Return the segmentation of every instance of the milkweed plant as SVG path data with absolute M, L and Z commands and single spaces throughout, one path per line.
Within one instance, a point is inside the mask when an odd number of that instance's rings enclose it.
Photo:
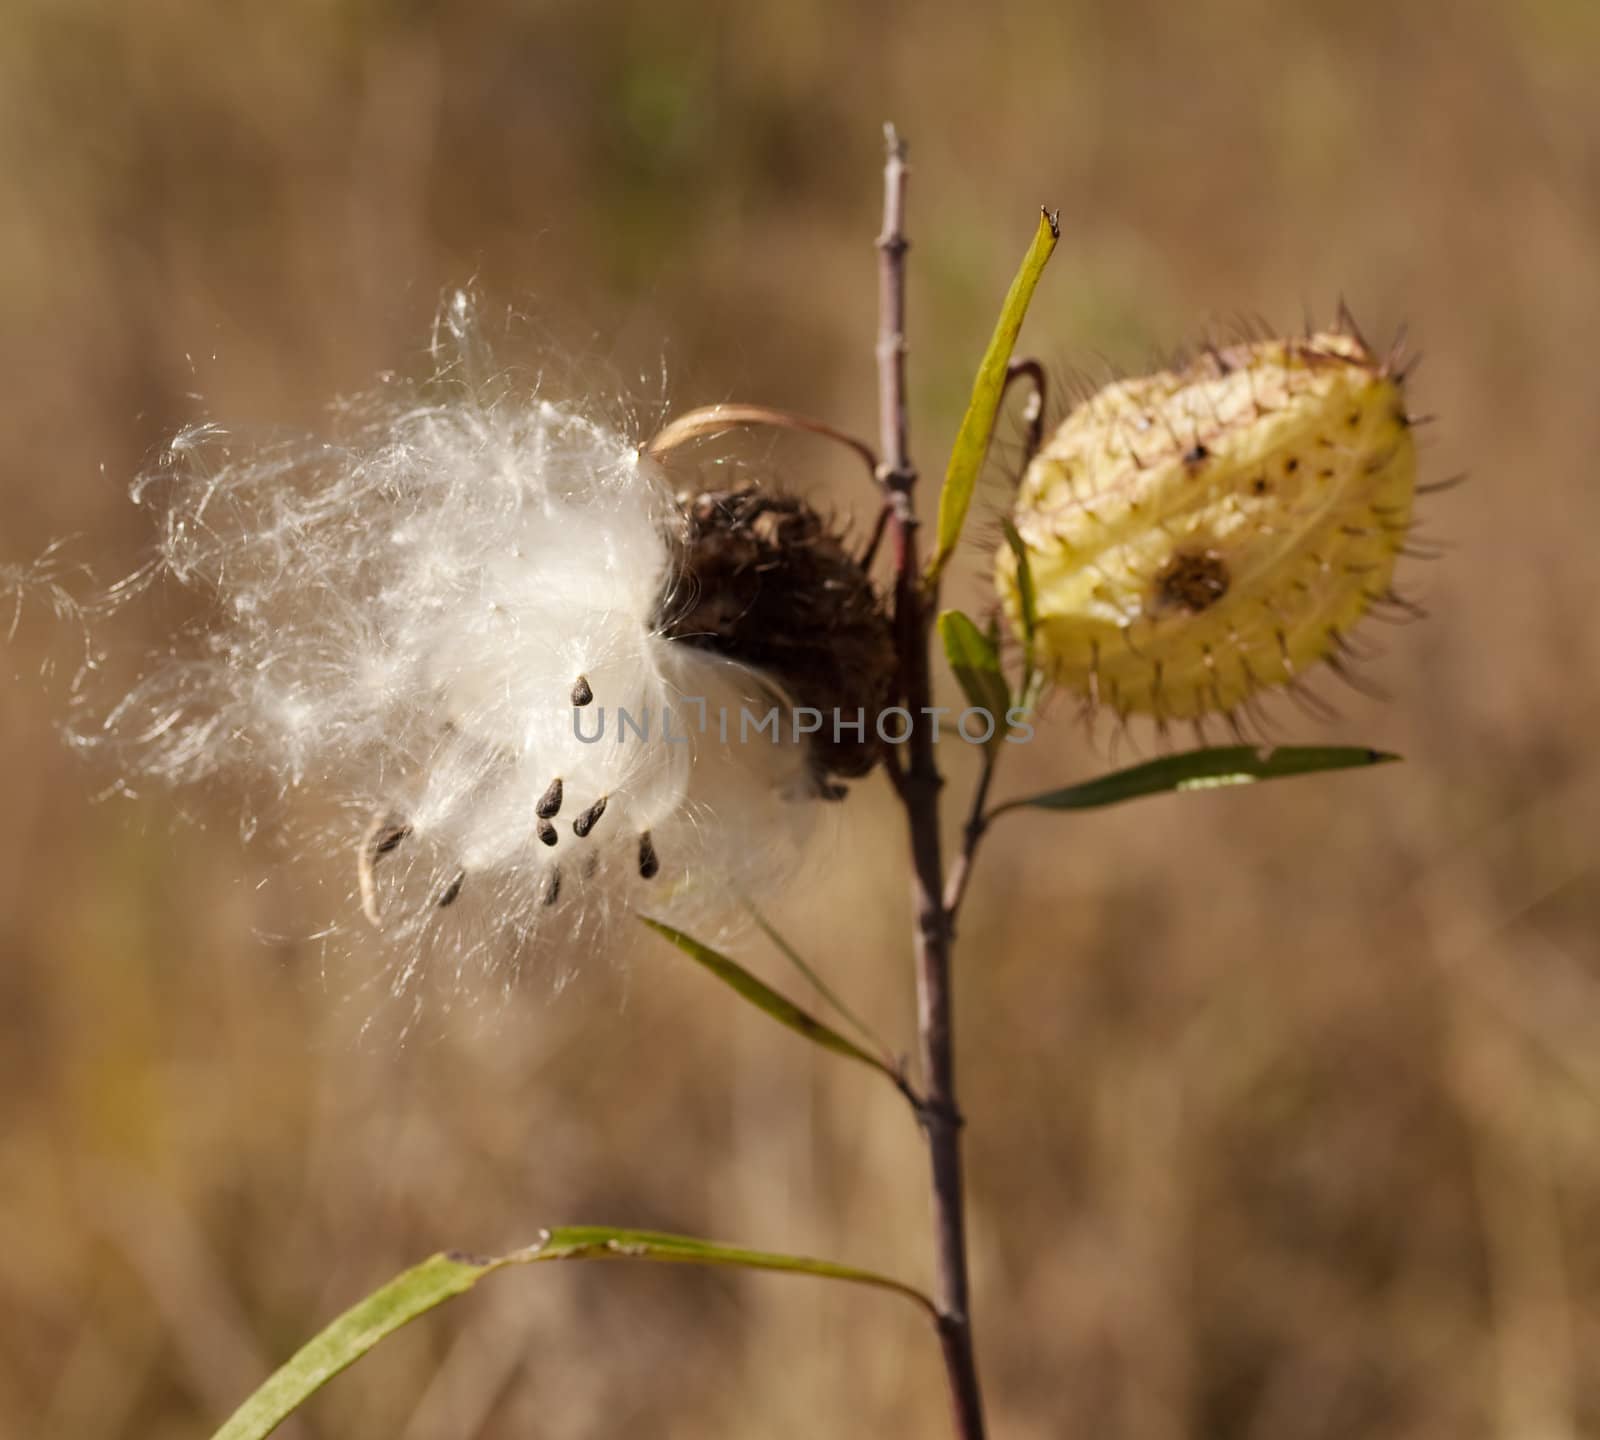
M 112 706 L 81 698 L 71 737 L 125 776 L 182 785 L 226 773 L 259 798 L 246 829 L 311 810 L 333 902 L 321 940 L 331 948 L 380 947 L 389 991 L 403 1000 L 437 979 L 464 991 L 540 963 L 559 979 L 581 954 L 645 926 L 779 1024 L 898 1089 L 927 1139 L 934 1256 L 928 1288 L 856 1267 L 671 1234 L 581 1225 L 544 1229 L 528 1248 L 492 1258 L 443 1252 L 404 1273 L 337 1318 L 241 1404 L 216 1440 L 257 1440 L 383 1338 L 498 1269 L 559 1260 L 622 1259 L 785 1271 L 889 1290 L 925 1311 L 942 1350 L 954 1433 L 966 1440 L 985 1434 L 968 1274 L 951 981 L 954 927 L 984 835 L 1008 813 L 1098 808 L 1161 792 L 1259 781 L 1393 760 L 1372 748 L 1268 744 L 1273 696 L 1324 711 L 1307 678 L 1326 668 L 1353 682 L 1353 629 L 1364 617 L 1420 614 L 1392 578 L 1412 542 L 1416 463 L 1402 349 L 1374 352 L 1341 305 L 1335 324 L 1288 338 L 1252 332 L 1082 397 L 1047 435 L 1045 370 L 1012 354 L 1029 302 L 1059 236 L 1057 215 L 1043 211 L 981 363 L 929 526 L 907 439 L 905 149 L 889 129 L 879 253 L 878 438 L 874 445 L 815 419 L 752 403 L 696 408 L 643 437 L 521 388 L 484 353 L 468 298 L 446 304 L 436 334 L 437 375 L 346 406 L 338 440 L 249 445 L 210 425 L 182 432 L 133 493 L 160 518 L 155 559 L 89 608 L 126 604 L 157 580 L 197 588 L 212 603 Z M 769 931 L 822 997 L 814 1011 L 787 998 L 737 961 L 735 915 L 793 872 L 817 813 L 881 773 L 907 818 L 919 1045 L 913 1063 L 878 1041 L 787 941 Z M 749 425 L 805 431 L 849 450 L 865 465 L 872 520 L 856 540 L 802 498 L 749 480 L 696 494 L 674 485 L 674 463 L 702 437 Z M 992 799 L 1008 752 L 1079 714 L 1123 727 L 1146 716 L 1166 740 L 1160 758 L 1037 795 Z M 993 561 L 995 601 L 979 618 L 939 606 L 940 575 L 958 549 L 1005 395 L 1023 389 L 1025 440 Z M 939 739 L 953 731 L 981 760 L 953 854 L 946 855 Z M 18 604 L 33 581 L 62 615 L 80 615 L 50 562 L 0 574 Z M 960 709 L 934 707 L 934 657 L 942 653 L 965 699 Z

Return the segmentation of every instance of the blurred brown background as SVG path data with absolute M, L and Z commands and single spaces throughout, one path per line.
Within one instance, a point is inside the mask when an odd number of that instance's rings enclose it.
M 1292 327 L 1344 296 L 1376 336 L 1406 320 L 1426 359 L 1413 388 L 1430 480 L 1469 469 L 1471 484 L 1426 503 L 1426 531 L 1456 548 L 1401 577 L 1434 611 L 1425 626 L 1376 632 L 1388 704 L 1337 691 L 1341 722 L 1289 721 L 1293 739 L 1367 741 L 1406 752 L 1401 769 L 1146 802 L 1105 816 L 1012 818 L 995 834 L 963 922 L 959 996 L 980 1350 L 998 1436 L 1557 1437 L 1600 1432 L 1600 907 L 1597 890 L 1600 454 L 1600 8 L 1585 0 L 1292 3 L 1281 0 L 853 4 L 412 3 L 5 0 L 0 5 L 0 562 L 26 560 L 60 535 L 105 578 L 137 564 L 150 533 L 125 484 L 183 420 L 305 425 L 388 367 L 417 373 L 440 294 L 465 281 L 530 315 L 546 349 L 602 391 L 680 407 L 736 396 L 810 410 L 869 433 L 880 123 L 893 117 L 913 143 L 912 339 L 917 458 L 937 476 L 977 354 L 1041 200 L 1062 207 L 1065 235 L 1024 340 L 1059 368 L 1133 365 L 1240 310 Z M 201 1437 L 298 1341 L 401 1266 L 443 1246 L 493 1252 L 575 1219 L 676 1228 L 927 1275 L 923 1155 L 897 1096 L 771 1030 L 670 952 L 647 948 L 555 1000 L 536 978 L 490 1029 L 443 1022 L 409 1044 L 366 1043 L 314 953 L 257 941 L 259 853 L 238 843 L 228 794 L 91 802 L 108 780 L 59 743 L 75 644 L 32 606 L 4 658 L 0 750 L 0 1435 L 28 1440 Z M 945 1434 L 937 1346 L 908 1306 L 811 1282 L 607 1266 L 510 1273 L 402 1335 L 323 1392 L 294 1431 L 305 1437 L 858 1436 Z M 911 999 L 899 821 L 875 782 L 842 808 L 830 851 L 776 917 L 885 1030 L 909 1046 Z M 1003 792 L 1091 773 L 1106 763 L 1064 722 L 1013 761 Z M 866 513 L 859 480 L 825 452 L 778 442 L 791 482 Z M 970 552 L 952 598 L 981 605 L 984 555 Z

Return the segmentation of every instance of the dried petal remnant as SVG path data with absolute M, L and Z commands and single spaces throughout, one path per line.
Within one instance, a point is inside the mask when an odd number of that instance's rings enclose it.
M 1037 590 L 1038 654 L 1056 682 L 1118 710 L 1177 720 L 1233 711 L 1264 687 L 1286 684 L 1337 650 L 1342 636 L 1372 603 L 1383 599 L 1411 522 L 1416 460 L 1399 377 L 1351 334 L 1329 332 L 1298 340 L 1271 340 L 1208 352 L 1188 368 L 1115 383 L 1074 412 L 1048 441 L 1023 478 L 1015 515 Z M 1015 560 L 1007 546 L 998 557 L 998 587 L 1014 622 L 1019 618 Z

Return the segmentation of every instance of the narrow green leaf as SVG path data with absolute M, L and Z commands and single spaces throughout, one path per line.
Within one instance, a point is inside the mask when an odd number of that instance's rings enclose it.
M 1030 711 L 1037 702 L 1041 679 L 1036 664 L 1037 594 L 1027 548 L 1015 526 L 1008 517 L 1002 520 L 1003 533 L 1016 562 L 1016 574 L 1023 635 L 1023 676 L 1018 698 L 1020 706 Z
M 1017 563 L 1017 577 L 1024 642 L 1028 649 L 1030 657 L 1037 628 L 1037 596 L 1026 546 L 1015 526 L 1009 518 L 1003 518 L 1002 523 L 1003 533 Z
M 317 1390 L 399 1328 L 447 1300 L 468 1290 L 484 1275 L 508 1262 L 508 1258 L 480 1261 L 439 1254 L 405 1272 L 346 1311 L 310 1341 L 264 1383 L 216 1433 L 214 1440 L 260 1440 L 275 1428 Z
M 1163 792 L 1216 788 L 1332 770 L 1364 767 L 1396 761 L 1401 757 L 1364 747 L 1272 747 L 1236 746 L 1208 748 L 1165 757 L 1068 787 L 1005 803 L 992 810 L 991 817 L 1016 809 L 1078 810 L 1096 808 Z
M 953 448 L 939 505 L 936 548 L 927 570 L 927 584 L 935 582 L 957 545 L 990 444 L 1006 382 L 1007 367 L 1037 282 L 1059 239 L 1059 215 L 1042 210 L 1038 229 L 1007 294 L 997 324 L 977 372 L 970 401 Z
M 470 1289 L 486 1275 L 507 1267 L 562 1260 L 606 1259 L 732 1267 L 806 1275 L 867 1286 L 903 1296 L 936 1316 L 936 1306 L 923 1292 L 883 1274 L 826 1261 L 724 1245 L 687 1236 L 596 1226 L 573 1226 L 544 1231 L 536 1245 L 495 1258 L 439 1254 L 406 1271 L 344 1313 L 310 1341 L 264 1383 L 216 1433 L 212 1440 L 262 1440 L 316 1391 L 398 1329 L 446 1301 Z
M 679 930 L 647 917 L 639 916 L 643 923 L 698 963 L 740 995 L 783 1025 L 828 1050 L 865 1064 L 887 1076 L 899 1089 L 902 1080 L 887 1063 L 787 999 L 737 963 Z
M 776 948 L 801 974 L 828 1004 L 860 1035 L 887 1059 L 892 1053 L 889 1047 L 846 1003 L 826 980 L 766 918 L 747 897 L 740 896 L 741 901 L 757 925 Z
M 742 1248 L 675 1234 L 588 1226 L 572 1226 L 550 1230 L 531 1260 L 590 1259 L 634 1260 L 750 1269 L 831 1279 L 886 1291 L 911 1300 L 936 1317 L 938 1309 L 927 1295 L 910 1285 L 880 1273 L 825 1260 Z
M 966 614 L 956 610 L 947 610 L 940 614 L 937 621 L 940 638 L 949 664 L 971 706 L 986 712 L 993 718 L 994 726 L 988 743 L 992 746 L 1002 742 L 1007 732 L 1006 714 L 1010 706 L 1010 690 L 1000 664 L 996 646 Z

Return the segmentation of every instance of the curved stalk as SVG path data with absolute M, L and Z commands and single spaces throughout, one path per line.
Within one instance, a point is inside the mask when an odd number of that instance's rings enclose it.
M 849 449 L 866 465 L 870 474 L 876 479 L 880 469 L 878 457 L 868 444 L 820 420 L 768 406 L 742 403 L 721 403 L 694 409 L 674 418 L 644 445 L 642 453 L 658 461 L 682 445 L 736 428 L 756 427 L 773 428 L 817 435 Z

